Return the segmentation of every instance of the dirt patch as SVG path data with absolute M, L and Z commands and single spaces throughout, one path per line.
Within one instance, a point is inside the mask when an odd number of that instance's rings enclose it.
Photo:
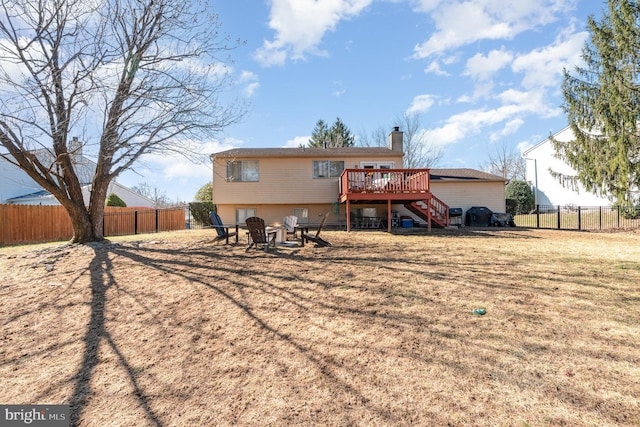
M 640 425 L 640 288 L 640 235 L 632 233 L 598 234 L 536 230 L 504 229 L 422 233 L 395 235 L 379 232 L 322 232 L 333 247 L 280 247 L 268 253 L 212 242 L 210 230 L 130 237 L 93 245 L 48 245 L 0 250 L 0 375 L 3 379 L 0 402 L 22 404 L 71 404 L 74 425 L 446 425 L 625 426 Z M 472 314 L 481 307 L 485 315 Z

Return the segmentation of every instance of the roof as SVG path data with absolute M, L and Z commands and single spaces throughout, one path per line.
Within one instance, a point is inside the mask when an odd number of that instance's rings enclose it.
M 573 135 L 570 126 L 568 126 L 555 133 L 529 148 L 527 149 L 522 152 L 522 156 L 526 158 L 531 152 L 542 146 L 547 143 L 552 139 L 550 138 L 556 139 L 560 137 L 567 132 L 571 132 L 570 134 L 572 139 Z
M 504 177 L 473 169 L 468 169 L 464 168 L 458 169 L 438 169 L 432 168 L 430 171 L 430 180 L 443 182 L 448 181 L 467 181 L 504 182 L 508 181 Z
M 350 147 L 326 148 L 313 148 L 305 147 L 303 148 L 236 148 L 212 154 L 211 158 L 294 158 L 299 157 L 318 158 L 320 157 L 327 158 L 364 157 L 362 156 L 377 157 L 402 156 L 404 153 L 395 152 L 386 147 Z
M 14 201 L 26 200 L 35 199 L 49 198 L 53 196 L 51 193 L 45 190 L 41 190 L 41 191 L 34 192 L 32 193 L 14 197 L 10 198 L 5 201 L 10 203 Z

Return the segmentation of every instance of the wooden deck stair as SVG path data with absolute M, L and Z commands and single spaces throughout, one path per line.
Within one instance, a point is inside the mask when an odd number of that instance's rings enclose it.
M 429 220 L 429 210 L 431 210 L 431 222 L 433 226 L 444 228 L 450 225 L 449 218 L 449 207 L 442 201 L 432 194 L 429 200 L 422 200 L 415 202 L 408 202 L 403 205 L 414 214 L 428 222 Z

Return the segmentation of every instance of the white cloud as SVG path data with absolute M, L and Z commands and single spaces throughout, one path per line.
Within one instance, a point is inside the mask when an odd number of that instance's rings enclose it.
M 420 113 L 426 111 L 433 105 L 435 101 L 435 97 L 432 95 L 425 94 L 423 95 L 419 95 L 414 98 L 410 107 L 407 109 L 406 113 Z
M 299 136 L 287 141 L 287 143 L 282 147 L 289 148 L 297 148 L 301 146 L 305 146 L 307 145 L 310 138 L 310 136 Z
M 474 109 L 450 116 L 441 127 L 427 130 L 428 140 L 433 144 L 440 147 L 459 142 L 465 138 L 482 133 L 499 124 L 504 123 L 501 129 L 489 134 L 492 141 L 515 133 L 525 121 L 524 117 L 528 115 L 534 115 L 545 118 L 556 117 L 563 113 L 559 107 L 553 107 L 546 104 L 547 94 L 543 87 L 528 91 L 520 91 L 509 89 L 501 93 L 494 98 L 502 104 L 494 108 Z
M 492 50 L 486 56 L 480 53 L 478 53 L 467 61 L 464 75 L 468 75 L 480 80 L 486 80 L 490 78 L 498 71 L 512 62 L 513 58 L 513 53 L 502 50 Z
M 425 73 L 432 73 L 438 75 L 444 76 L 448 76 L 451 75 L 447 72 L 442 70 L 440 64 L 438 60 L 434 60 L 424 69 Z
M 494 125 L 501 122 L 517 113 L 519 109 L 517 105 L 507 105 L 495 109 L 487 110 L 479 109 L 471 110 L 451 116 L 442 127 L 427 130 L 426 135 L 429 142 L 437 147 L 441 147 L 458 142 L 468 136 L 479 133 L 484 127 Z
M 264 66 L 283 65 L 289 58 L 294 60 L 303 59 L 306 54 L 325 55 L 319 46 L 326 32 L 335 30 L 339 22 L 357 15 L 371 4 L 372 0 L 332 0 L 328 1 L 304 0 L 272 0 L 269 25 L 276 33 L 273 41 L 265 40 L 263 46 L 254 53 L 254 58 Z
M 244 85 L 243 91 L 245 95 L 249 97 L 253 96 L 256 91 L 260 86 L 257 74 L 246 70 L 241 72 L 238 82 L 240 85 Z
M 432 34 L 428 40 L 415 46 L 414 51 L 414 58 L 425 58 L 481 40 L 511 39 L 521 32 L 555 21 L 557 14 L 574 6 L 576 0 L 523 0 L 508 2 L 500 0 L 465 0 L 441 2 L 422 0 L 416 10 L 430 13 L 435 22 L 436 32 Z
M 570 69 L 581 61 L 581 49 L 588 37 L 588 32 L 584 32 L 572 33 L 573 27 L 560 35 L 551 45 L 536 49 L 526 54 L 519 55 L 514 61 L 512 67 L 513 71 L 524 73 L 522 84 L 523 88 L 546 87 L 558 87 L 563 68 Z
M 507 122 L 502 129 L 496 132 L 492 132 L 489 139 L 493 142 L 499 140 L 504 137 L 510 135 L 515 134 L 524 123 L 524 120 L 520 118 L 516 118 Z

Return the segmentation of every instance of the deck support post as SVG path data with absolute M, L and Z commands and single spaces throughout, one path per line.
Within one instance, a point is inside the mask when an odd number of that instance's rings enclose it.
M 427 200 L 427 204 L 428 210 L 427 208 L 428 223 L 427 228 L 428 226 L 428 232 L 431 232 L 432 225 L 432 221 L 431 206 L 432 198 L 429 196 Z
M 391 210 L 391 199 L 388 199 L 387 202 L 388 202 L 387 205 L 387 220 L 388 218 L 387 230 L 390 234 L 392 230 L 391 223 L 392 225 Z

